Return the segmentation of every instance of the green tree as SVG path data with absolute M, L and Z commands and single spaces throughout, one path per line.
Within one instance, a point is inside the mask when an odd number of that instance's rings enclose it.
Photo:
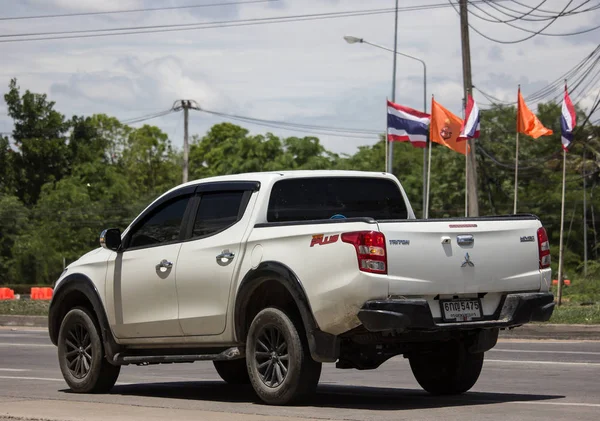
M 17 238 L 13 247 L 15 278 L 27 280 L 31 283 L 50 283 L 57 279 L 63 268 L 63 257 L 68 262 L 74 261 L 83 253 L 97 246 L 98 235 L 103 226 L 104 217 L 91 199 L 87 185 L 77 177 L 67 177 L 56 183 L 47 183 L 43 188 L 38 202 L 32 211 L 31 220 L 36 222 L 28 224 L 28 228 Z
M 16 196 L 0 195 L 0 274 L 0 284 L 7 283 L 17 283 L 23 279 L 14 278 L 13 267 L 14 256 L 13 251 L 13 247 L 17 238 L 27 227 L 28 217 L 29 211 L 21 201 Z
M 62 114 L 54 110 L 55 103 L 47 100 L 46 94 L 31 93 L 28 89 L 22 96 L 16 79 L 12 79 L 9 85 L 9 92 L 4 96 L 8 109 L 8 114 L 13 120 L 14 127 L 13 138 L 18 151 L 12 161 L 15 175 L 19 182 L 16 187 L 18 197 L 27 204 L 31 205 L 36 203 L 40 193 L 42 185 L 49 181 L 59 181 L 69 170 L 69 155 L 66 140 L 66 135 L 69 125 Z
M 155 126 L 144 125 L 142 128 L 134 129 L 129 133 L 126 146 L 122 153 L 122 158 L 120 162 L 121 169 L 131 185 L 141 196 L 150 198 L 162 193 L 166 190 L 173 187 L 181 182 L 181 159 L 179 154 L 174 151 L 167 135 Z
M 0 193 L 13 193 L 15 185 L 14 168 L 13 160 L 14 152 L 11 148 L 8 138 L 0 135 Z

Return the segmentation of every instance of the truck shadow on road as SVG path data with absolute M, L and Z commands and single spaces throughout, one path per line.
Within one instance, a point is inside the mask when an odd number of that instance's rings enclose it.
M 437 408 L 517 402 L 552 400 L 564 398 L 564 395 L 552 395 L 505 393 L 471 392 L 458 396 L 432 396 L 421 390 L 409 389 L 323 384 L 319 384 L 317 394 L 301 405 L 314 407 L 358 409 L 399 410 L 430 408 Z M 219 381 L 204 381 L 198 382 L 149 383 L 124 385 L 114 387 L 111 394 L 118 395 L 222 402 L 239 403 L 259 403 L 258 399 L 250 386 L 239 386 L 229 385 Z

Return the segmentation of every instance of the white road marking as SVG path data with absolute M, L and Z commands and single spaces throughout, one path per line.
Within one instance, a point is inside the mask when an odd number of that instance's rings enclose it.
M 24 380 L 46 381 L 59 382 L 65 382 L 65 380 L 61 378 L 53 378 L 35 377 L 13 376 L 0 376 L 0 379 Z M 130 385 L 135 383 L 121 382 L 117 382 L 116 385 Z
M 584 403 L 561 402 L 552 402 L 532 401 L 515 401 L 510 403 L 523 404 L 545 405 L 566 406 L 571 406 L 592 407 L 600 407 L 600 404 Z
M 522 364 L 534 364 L 557 365 L 580 366 L 596 366 L 600 367 L 600 363 L 578 362 L 568 362 L 546 361 L 535 361 L 513 360 L 501 360 L 485 359 L 485 363 L 506 363 L 515 364 L 513 363 Z
M 573 351 L 565 351 L 559 350 L 561 351 L 543 350 L 532 350 L 510 349 L 501 349 L 493 348 L 488 352 L 502 352 L 525 353 L 537 353 L 560 354 L 567 354 L 590 355 L 600 355 L 600 352 Z
M 28 343 L 30 344 L 22 343 L 0 343 L 0 347 L 26 347 L 24 348 L 31 347 L 55 347 L 55 345 L 51 344 L 34 344 Z
M 6 368 L 0 368 L 0 371 L 15 372 L 21 372 L 32 371 L 29 369 L 24 369 Z
M 20 334 L 12 333 L 8 334 L 0 333 L 0 338 L 34 338 L 36 339 L 41 338 L 47 339 L 49 338 L 45 335 L 36 335 L 24 333 L 25 334 Z
M 22 380 L 26 380 L 47 381 L 57 381 L 64 382 L 64 379 L 50 378 L 34 377 L 30 377 L 10 376 L 0 376 L 0 379 L 5 379 Z

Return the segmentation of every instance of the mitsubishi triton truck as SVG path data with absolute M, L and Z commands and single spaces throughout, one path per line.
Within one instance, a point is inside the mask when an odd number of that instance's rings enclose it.
M 372 370 L 398 354 L 407 358 L 417 382 L 430 394 L 460 394 L 474 386 L 481 372 L 485 352 L 496 346 L 499 330 L 550 319 L 555 301 L 549 290 L 551 279 L 549 240 L 540 220 L 533 215 L 418 220 L 397 177 L 386 173 L 346 171 L 285 171 L 229 175 L 192 181 L 171 189 L 152 202 L 125 230 L 107 229 L 100 236 L 100 246 L 69 265 L 56 283 L 49 314 L 49 336 L 58 349 L 58 361 L 66 383 L 75 393 L 109 392 L 118 378 L 121 366 L 212 361 L 222 380 L 234 384 L 250 384 L 263 403 L 284 405 L 306 397 L 316 390 L 323 363 L 334 363 L 338 369 Z

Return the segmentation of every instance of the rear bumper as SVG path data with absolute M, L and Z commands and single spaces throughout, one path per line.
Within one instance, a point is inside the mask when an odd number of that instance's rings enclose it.
M 366 329 L 373 332 L 387 331 L 424 330 L 434 331 L 439 330 L 453 330 L 487 328 L 504 328 L 516 326 L 535 321 L 547 321 L 551 317 L 554 307 L 554 296 L 550 293 L 516 293 L 507 295 L 503 301 L 502 306 L 493 317 L 482 320 L 466 322 L 444 322 L 433 318 L 428 302 L 424 299 L 410 299 L 396 300 L 392 299 L 367 301 L 358 314 L 358 318 Z

